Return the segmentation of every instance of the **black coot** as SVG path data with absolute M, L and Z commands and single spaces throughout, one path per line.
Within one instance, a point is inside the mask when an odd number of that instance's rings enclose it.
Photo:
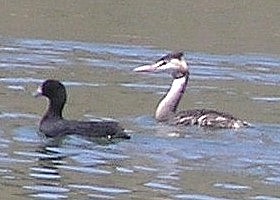
M 44 96 L 49 99 L 49 103 L 48 108 L 46 112 L 42 118 L 39 125 L 39 131 L 46 135 L 48 137 L 54 137 L 67 135 L 74 134 L 92 137 L 120 138 L 130 139 L 130 136 L 124 132 L 124 130 L 117 121 L 109 120 L 84 121 L 70 120 L 63 119 L 62 112 L 64 106 L 66 102 L 67 96 L 66 90 L 63 84 L 56 80 L 46 80 L 38 89 L 35 96 Z

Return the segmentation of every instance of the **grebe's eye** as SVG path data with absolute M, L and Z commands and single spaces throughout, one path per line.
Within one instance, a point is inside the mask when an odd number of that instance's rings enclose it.
M 164 59 L 160 65 L 161 66 L 166 65 L 168 62 L 165 60 Z

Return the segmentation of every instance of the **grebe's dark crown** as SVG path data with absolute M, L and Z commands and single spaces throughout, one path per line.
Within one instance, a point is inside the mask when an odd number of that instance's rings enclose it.
M 170 53 L 163 57 L 157 60 L 156 62 L 163 61 L 170 61 L 172 59 L 176 59 L 181 60 L 184 55 L 184 53 L 182 52 L 173 52 L 171 53 Z

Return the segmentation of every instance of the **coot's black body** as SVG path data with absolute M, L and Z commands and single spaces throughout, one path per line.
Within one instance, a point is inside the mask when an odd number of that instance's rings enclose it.
M 39 125 L 39 131 L 46 135 L 48 137 L 54 137 L 67 135 L 72 134 L 94 137 L 120 138 L 130 139 L 130 136 L 124 132 L 124 129 L 120 126 L 118 122 L 113 120 L 101 120 L 99 119 L 95 121 L 86 121 L 68 120 L 64 119 L 62 115 L 62 111 L 67 99 L 67 95 L 66 90 L 63 84 L 56 80 L 51 80 L 47 80 L 38 88 L 36 96 L 46 96 L 49 100 L 49 104 L 46 112 L 42 118 Z

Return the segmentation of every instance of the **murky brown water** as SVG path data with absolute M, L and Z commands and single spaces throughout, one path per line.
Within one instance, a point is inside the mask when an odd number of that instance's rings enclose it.
M 280 183 L 280 129 L 279 125 L 280 107 L 280 75 L 279 40 L 279 1 L 271 1 L 127 1 L 8 1 L 0 7 L 0 146 L 0 197 L 6 199 L 151 199 L 280 199 L 279 187 Z M 228 111 L 251 122 L 254 128 L 237 131 L 218 131 L 210 132 L 195 128 L 181 129 L 156 124 L 152 117 L 157 101 L 168 88 L 171 79 L 164 75 L 138 75 L 130 71 L 136 66 L 154 60 L 166 53 L 167 50 L 180 49 L 185 51 L 191 71 L 191 80 L 186 95 L 180 105 L 180 109 L 199 108 L 205 107 Z M 89 119 L 95 116 L 104 116 L 118 119 L 126 128 L 134 132 L 131 140 L 108 145 L 75 136 L 68 137 L 56 147 L 45 141 L 36 133 L 37 123 L 46 105 L 45 99 L 34 99 L 31 94 L 43 80 L 49 78 L 61 79 L 66 84 L 69 96 L 69 100 L 64 112 L 65 117 L 75 119 Z M 170 137 L 170 135 L 180 135 L 180 137 Z
M 77 0 L 57 1 L 53 0 L 47 1 L 23 0 L 25 1 L 5 1 L 0 8 L 1 17 L 0 21 L 1 27 L 1 35 L 17 37 L 77 41 L 152 45 L 161 48 L 186 50 L 196 52 L 204 52 L 224 54 L 225 53 L 243 53 L 254 52 L 279 54 L 280 37 L 279 26 L 280 28 L 279 20 L 280 16 L 279 12 L 280 2 L 276 0 L 260 1 L 262 0 L 232 1 L 226 1 L 222 0 L 212 1 L 206 1 L 202 0 L 194 1 L 179 0 L 171 1 L 167 0 L 157 1 L 142 0 L 130 1 L 117 0 L 115 1 L 91 1 Z

